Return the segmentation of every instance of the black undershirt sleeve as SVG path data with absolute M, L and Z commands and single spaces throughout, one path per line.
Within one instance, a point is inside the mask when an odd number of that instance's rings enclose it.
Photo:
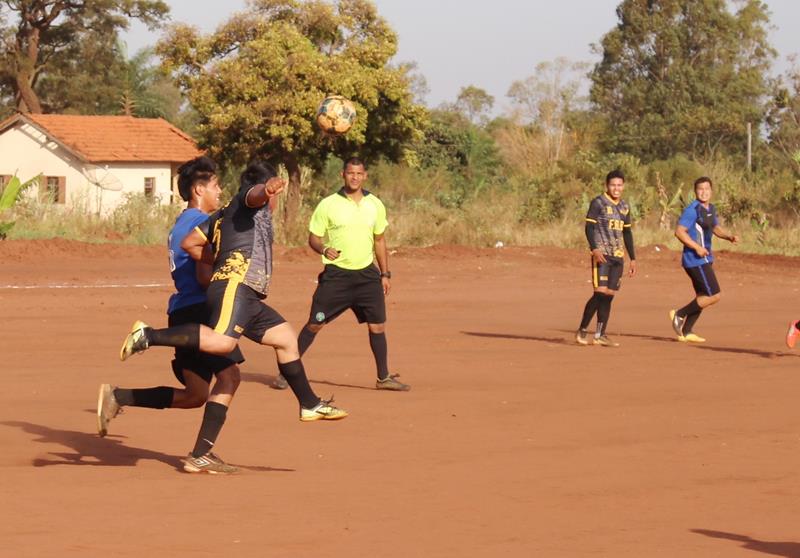
M 630 260 L 635 260 L 635 254 L 633 238 L 632 231 L 630 227 L 625 227 L 623 230 L 623 238 L 626 250 L 628 254 Z
M 585 227 L 585 234 L 591 250 L 593 250 L 597 248 L 595 241 L 594 232 L 595 223 L 591 222 L 592 221 L 587 221 Z

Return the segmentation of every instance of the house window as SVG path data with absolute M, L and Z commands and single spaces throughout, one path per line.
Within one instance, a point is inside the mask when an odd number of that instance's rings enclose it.
M 155 196 L 155 177 L 144 177 L 144 192 L 146 199 L 153 200 Z
M 65 204 L 66 200 L 66 177 L 58 176 L 47 176 L 40 179 L 40 200 L 47 203 Z

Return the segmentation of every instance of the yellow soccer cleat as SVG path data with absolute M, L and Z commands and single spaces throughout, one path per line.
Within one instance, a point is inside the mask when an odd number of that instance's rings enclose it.
M 328 400 L 321 400 L 319 404 L 312 409 L 308 409 L 301 407 L 300 412 L 300 420 L 304 422 L 322 420 L 337 420 L 342 419 L 348 416 L 348 413 L 344 410 L 333 405 L 333 399 Z
M 133 325 L 130 331 L 124 341 L 120 351 L 120 360 L 124 361 L 134 354 L 145 351 L 149 346 L 148 340 L 144 329 L 150 327 L 146 324 L 138 319 Z
M 679 341 L 683 342 L 694 343 L 702 343 L 706 342 L 706 339 L 694 333 L 689 333 L 685 335 L 680 337 L 679 336 Z

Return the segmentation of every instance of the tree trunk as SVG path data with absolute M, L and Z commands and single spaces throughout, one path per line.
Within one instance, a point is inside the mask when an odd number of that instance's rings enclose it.
M 16 66 L 15 79 L 18 96 L 18 111 L 39 114 L 43 112 L 40 101 L 33 88 L 39 52 L 40 30 L 34 27 L 28 31 L 26 37 L 18 36 L 16 43 Z
M 27 113 L 41 114 L 43 111 L 38 97 L 34 91 L 32 85 L 32 77 L 27 71 L 18 71 L 16 77 L 16 82 L 18 93 L 18 111 Z
M 299 214 L 300 200 L 301 194 L 300 190 L 301 184 L 301 168 L 299 163 L 295 158 L 290 156 L 285 160 L 285 164 L 288 175 L 288 185 L 286 193 L 283 220 L 284 218 L 283 227 L 286 232 L 291 231 L 296 220 Z

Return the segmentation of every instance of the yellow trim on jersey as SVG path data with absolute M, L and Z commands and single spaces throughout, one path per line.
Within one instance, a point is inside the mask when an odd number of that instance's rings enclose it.
M 597 220 L 591 219 L 587 217 L 585 220 L 587 221 L 585 222 L 589 222 L 597 224 Z
M 608 192 L 604 192 L 603 195 L 604 196 L 613 204 L 615 205 L 615 206 L 619 204 L 619 201 L 615 202 L 607 193 Z M 620 201 L 622 201 L 621 198 Z
M 219 318 L 214 328 L 214 331 L 224 335 L 228 329 L 231 321 L 237 289 L 242 280 L 238 278 L 231 278 L 228 282 L 224 294 Z
M 623 226 L 624 228 L 628 228 L 632 227 L 632 224 L 628 223 L 629 224 L 624 224 Z
M 194 230 L 198 232 L 203 238 L 203 239 L 207 244 L 208 240 L 208 239 L 202 230 L 201 230 L 198 225 Z
M 598 269 L 597 262 L 593 259 L 592 260 L 592 273 L 593 287 L 595 288 L 599 288 Z

